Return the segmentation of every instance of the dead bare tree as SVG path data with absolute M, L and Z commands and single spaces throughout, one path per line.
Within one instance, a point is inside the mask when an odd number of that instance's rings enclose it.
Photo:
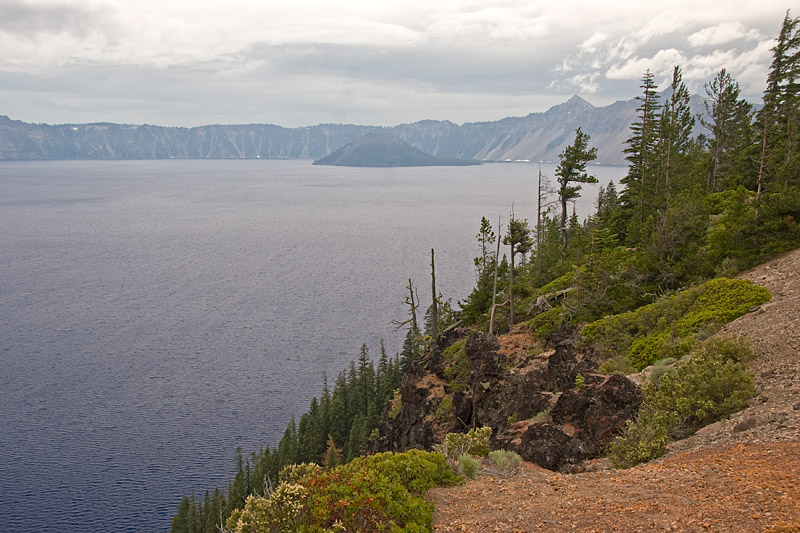
M 392 323 L 395 327 L 395 332 L 404 326 L 410 325 L 411 330 L 417 338 L 420 336 L 420 332 L 417 319 L 417 310 L 419 306 L 418 296 L 416 296 L 413 286 L 411 278 L 409 278 L 406 288 L 409 292 L 409 294 L 406 298 L 404 303 L 409 306 L 409 319 L 401 322 L 393 319 Z

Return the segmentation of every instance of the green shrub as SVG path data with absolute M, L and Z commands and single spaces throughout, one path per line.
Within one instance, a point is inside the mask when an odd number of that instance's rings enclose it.
M 465 339 L 462 339 L 450 346 L 442 352 L 442 357 L 446 365 L 444 373 L 449 382 L 450 387 L 453 392 L 463 392 L 468 387 L 471 370 L 470 364 L 465 351 Z
M 301 527 L 304 512 L 307 510 L 304 504 L 305 499 L 308 495 L 308 491 L 304 486 L 294 483 L 280 483 L 268 498 L 249 496 L 246 500 L 243 509 L 233 511 L 226 522 L 227 528 L 238 533 L 256 533 L 290 531 L 294 531 Z
M 467 453 L 461 455 L 459 458 L 459 469 L 462 475 L 469 479 L 474 479 L 477 475 L 481 466 L 480 460 Z
M 457 472 L 458 460 L 463 454 L 469 454 L 476 457 L 481 457 L 486 456 L 489 452 L 489 448 L 488 444 L 493 430 L 489 427 L 484 427 L 480 428 L 473 428 L 467 433 L 451 433 L 447 434 L 443 442 L 434 448 L 441 453 L 442 453 L 453 470 Z
M 522 462 L 521 458 L 516 452 L 503 450 L 494 450 L 488 453 L 488 458 L 492 465 L 492 472 L 501 477 L 511 477 L 519 471 Z
M 577 391 L 580 391 L 583 387 L 585 383 L 585 377 L 581 374 L 580 373 L 576 375 L 574 382 L 574 386 Z
M 649 460 L 662 455 L 670 439 L 683 437 L 746 406 L 746 400 L 755 394 L 754 377 L 745 364 L 756 356 L 751 347 L 742 339 L 734 337 L 711 338 L 701 345 L 685 360 L 678 363 L 674 371 L 663 373 L 658 381 L 658 385 L 648 384 L 643 387 L 645 399 L 635 422 L 629 422 L 626 434 L 616 440 L 610 447 L 610 453 L 617 466 L 628 466 Z
M 279 483 L 287 483 L 291 484 L 300 482 L 304 479 L 309 477 L 321 471 L 321 467 L 319 465 L 312 463 L 302 463 L 300 464 L 288 465 L 281 470 L 278 475 L 278 479 Z
M 752 308 L 768 301 L 771 297 L 768 290 L 747 280 L 736 280 L 725 278 L 716 278 L 704 284 L 702 293 L 686 315 L 677 321 L 677 327 L 684 335 L 692 334 L 698 331 L 704 326 L 711 324 L 725 324 L 745 314 Z
M 688 289 L 632 311 L 607 317 L 588 324 L 581 331 L 582 345 L 591 347 L 605 359 L 624 356 L 635 369 L 641 370 L 658 359 L 666 357 L 680 358 L 690 352 L 698 340 L 707 337 L 722 325 L 744 314 L 750 309 L 767 301 L 771 297 L 767 290 L 748 281 L 717 278 L 697 287 Z
M 539 339 L 544 339 L 556 331 L 558 327 L 568 322 L 569 318 L 568 314 L 563 308 L 559 306 L 540 313 L 527 323 L 533 335 Z
M 628 361 L 625 357 L 617 356 L 605 360 L 598 366 L 598 372 L 605 374 L 617 374 L 628 375 L 634 373 L 636 370 Z
M 302 479 L 299 484 L 281 484 L 270 498 L 249 497 L 243 509 L 232 514 L 225 525 L 235 533 L 247 533 L 281 531 L 314 532 L 341 531 L 430 531 L 432 519 L 432 504 L 425 502 L 422 496 L 427 490 L 435 486 L 459 483 L 462 479 L 452 472 L 441 454 L 412 450 L 401 454 L 384 453 L 358 458 L 346 465 L 325 471 L 320 471 Z
M 451 396 L 444 396 L 441 400 L 437 408 L 436 412 L 439 417 L 444 418 L 448 418 L 453 412 L 453 401 Z

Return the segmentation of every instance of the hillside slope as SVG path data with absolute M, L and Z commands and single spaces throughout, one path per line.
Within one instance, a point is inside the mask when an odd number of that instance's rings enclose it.
M 739 276 L 770 289 L 773 295 L 771 302 L 729 324 L 719 334 L 742 335 L 752 342 L 760 358 L 752 365 L 759 393 L 744 411 L 703 429 L 690 438 L 671 444 L 668 457 L 627 470 L 605 470 L 571 475 L 556 473 L 528 464 L 519 475 L 507 480 L 483 476 L 460 487 L 432 490 L 428 496 L 435 504 L 434 531 L 633 531 L 637 530 L 718 531 L 800 531 L 800 332 L 800 249 L 776 258 Z M 602 462 L 594 462 L 588 466 L 603 469 Z

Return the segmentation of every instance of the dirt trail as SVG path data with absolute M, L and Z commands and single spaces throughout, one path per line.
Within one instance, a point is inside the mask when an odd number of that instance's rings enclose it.
M 431 490 L 428 497 L 435 503 L 434 531 L 496 531 L 513 532 L 546 531 L 745 531 L 800 532 L 800 249 L 776 258 L 739 276 L 766 287 L 773 295 L 771 302 L 725 326 L 719 335 L 742 335 L 752 342 L 760 358 L 752 365 L 759 393 L 747 409 L 671 445 L 665 458 L 627 470 L 609 470 L 571 475 L 559 474 L 526 464 L 521 473 L 507 480 L 483 475 L 463 486 Z

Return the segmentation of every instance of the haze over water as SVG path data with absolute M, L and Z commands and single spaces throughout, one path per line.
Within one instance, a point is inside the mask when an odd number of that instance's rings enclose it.
M 410 276 L 420 289 L 423 308 L 429 304 L 429 249 L 436 248 L 438 289 L 455 302 L 468 294 L 474 283 L 472 258 L 478 253 L 475 239 L 481 216 L 507 221 L 512 200 L 518 217 L 535 218 L 536 164 L 388 169 L 313 167 L 309 161 L 181 161 L 0 162 L 0 392 L 0 529 L 12 531 L 166 530 L 181 496 L 227 485 L 235 447 L 247 453 L 278 442 L 291 416 L 299 417 L 320 391 L 323 372 L 333 379 L 366 342 L 375 358 L 381 336 L 392 355 L 401 347 L 402 332 L 394 334 L 391 319 L 405 319 L 405 286 Z M 624 176 L 625 168 L 592 167 L 602 183 Z M 589 215 L 597 187 L 587 185 L 577 212 Z M 554 164 L 542 168 L 552 180 Z

